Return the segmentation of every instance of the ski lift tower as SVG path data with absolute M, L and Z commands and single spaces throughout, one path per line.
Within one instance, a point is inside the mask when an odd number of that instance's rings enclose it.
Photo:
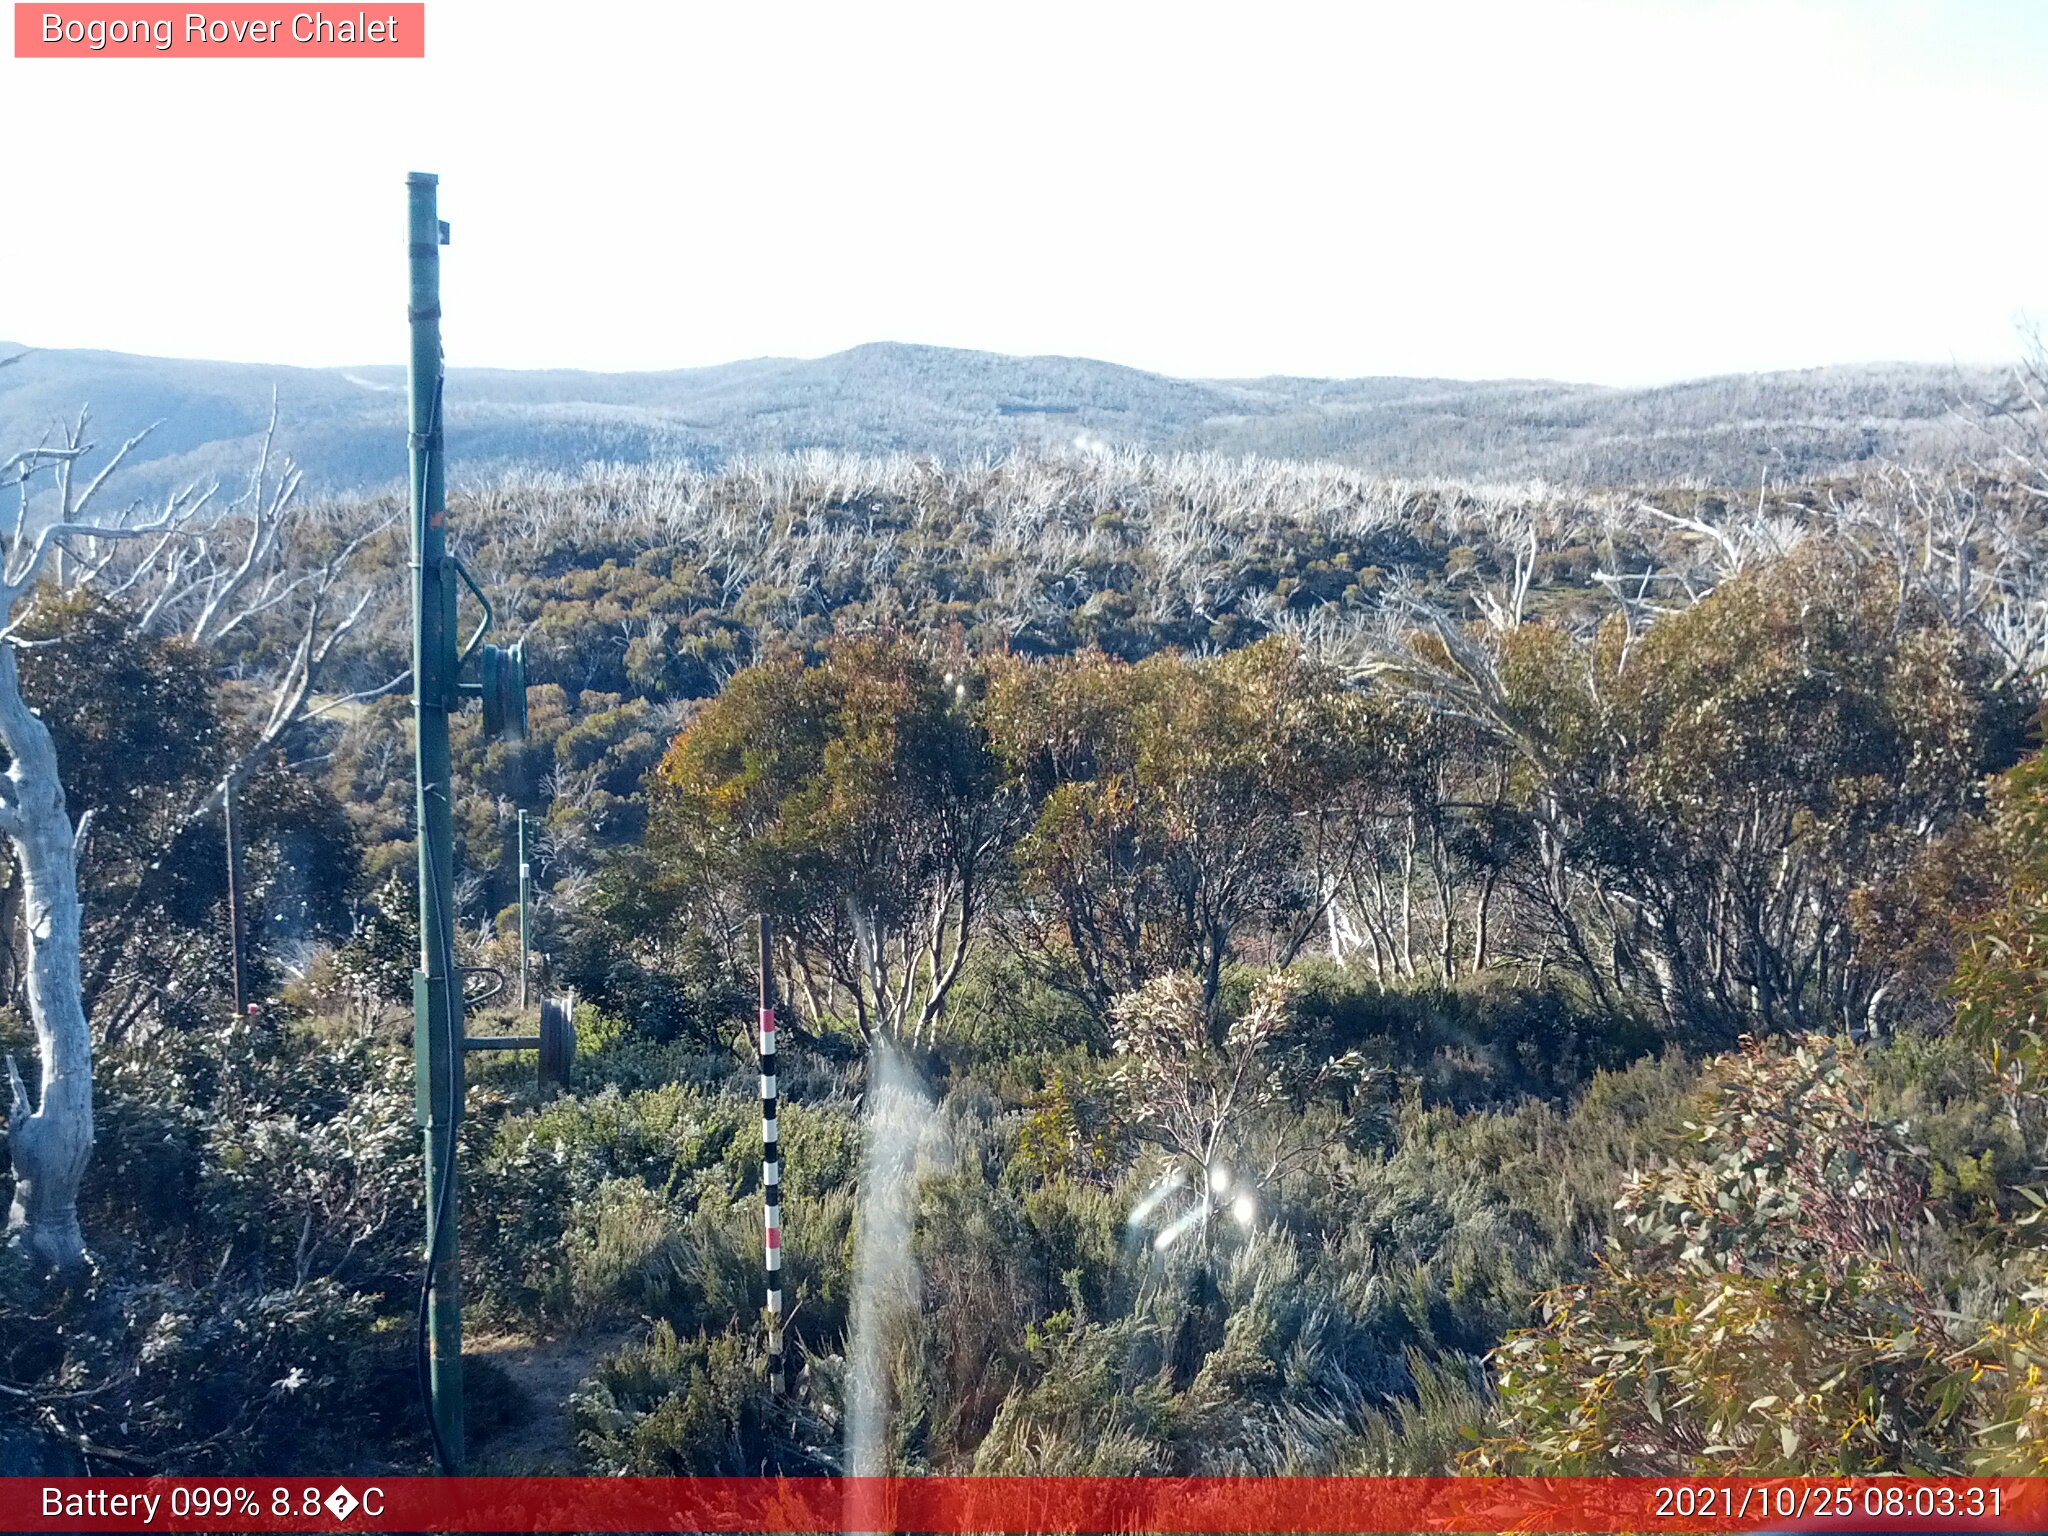
M 469 1050 L 539 1050 L 543 1088 L 565 1081 L 574 1046 L 571 1009 L 566 999 L 544 1001 L 538 1036 L 467 1037 L 464 1026 L 464 969 L 456 963 L 450 719 L 472 696 L 481 700 L 485 735 L 495 739 L 524 739 L 527 722 L 524 647 L 485 644 L 494 613 L 479 581 L 447 547 L 439 256 L 450 235 L 437 210 L 438 177 L 415 172 L 409 176 L 409 468 L 420 953 L 414 984 L 417 1112 L 424 1136 L 427 1261 L 419 1298 L 418 1335 L 419 1370 L 438 1462 L 446 1473 L 460 1472 L 464 1457 L 460 1298 L 458 1270 L 456 1136 L 465 1096 L 464 1055 Z M 458 587 L 468 588 L 482 612 L 474 631 L 458 643 Z

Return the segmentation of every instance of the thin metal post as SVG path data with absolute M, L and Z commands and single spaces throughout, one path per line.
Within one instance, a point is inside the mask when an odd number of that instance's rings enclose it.
M 440 315 L 439 249 L 446 236 L 437 214 L 437 176 L 416 172 L 407 177 L 409 213 L 409 439 L 414 651 L 413 659 L 421 952 L 414 979 L 417 1112 L 425 1143 L 428 1273 L 424 1291 L 427 1387 L 437 1458 L 444 1472 L 458 1473 L 464 1462 L 460 1297 L 458 1287 L 456 1129 L 464 1098 L 462 998 L 454 951 L 452 802 L 449 715 L 459 704 L 455 569 L 446 550 Z
M 529 941 L 530 873 L 527 836 L 528 812 L 522 809 L 517 812 L 518 858 L 519 986 L 518 1005 L 523 1010 L 529 1005 Z
M 248 1006 L 248 978 L 246 956 L 246 930 L 242 899 L 243 863 L 236 819 L 236 788 L 233 778 L 229 777 L 223 783 L 223 813 L 227 868 L 227 898 L 234 1011 L 237 1020 L 246 1019 Z
M 759 919 L 759 968 L 760 1092 L 762 1107 L 763 1155 L 764 1248 L 768 1326 L 769 1385 L 772 1393 L 779 1395 L 785 1390 L 783 1334 L 781 1183 L 776 1062 L 775 992 L 772 965 L 772 931 L 770 918 L 764 912 Z

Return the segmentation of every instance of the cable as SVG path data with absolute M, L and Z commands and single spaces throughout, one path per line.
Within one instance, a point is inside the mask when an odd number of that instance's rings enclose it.
M 445 1142 L 440 1150 L 441 1177 L 429 1215 L 426 1255 L 417 1302 L 415 1336 L 417 1380 L 437 1462 L 443 1472 L 452 1475 L 456 1470 L 454 1459 L 443 1437 L 433 1403 L 429 1317 L 429 1306 L 434 1286 L 435 1256 L 450 1213 L 456 1151 L 456 1115 L 459 1108 L 459 1060 L 451 1058 L 447 1075 L 447 1102 L 443 1108 Z M 429 900 L 434 903 L 434 922 L 444 937 L 440 984 L 447 997 L 452 1018 L 453 945 L 444 914 L 440 909 L 439 879 L 429 878 Z

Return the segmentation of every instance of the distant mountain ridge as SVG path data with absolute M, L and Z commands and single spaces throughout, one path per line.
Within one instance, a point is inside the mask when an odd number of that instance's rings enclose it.
M 1735 486 L 1821 474 L 1876 458 L 1922 461 L 1952 457 L 1965 444 L 1955 407 L 1997 391 L 1997 371 L 1893 363 L 1721 377 L 1651 388 L 1611 388 L 1549 381 L 1404 378 L 1185 380 L 1095 360 L 873 343 L 818 359 L 764 358 L 669 372 L 631 373 L 453 368 L 447 385 L 452 473 L 457 484 L 525 465 L 573 471 L 590 462 L 677 458 L 708 466 L 736 457 L 816 449 L 873 454 L 905 452 L 956 460 L 1021 450 L 1107 445 L 1330 459 L 1393 475 L 1619 484 L 1695 480 Z M 0 341 L 0 359 L 26 353 L 0 372 L 0 452 L 30 445 L 89 404 L 103 445 L 162 422 L 123 473 L 130 494 L 152 495 L 199 478 L 246 473 L 276 390 L 280 448 L 297 460 L 314 492 L 396 486 L 404 475 L 403 368 L 389 365 L 318 369 L 145 357 L 97 350 L 31 350 Z

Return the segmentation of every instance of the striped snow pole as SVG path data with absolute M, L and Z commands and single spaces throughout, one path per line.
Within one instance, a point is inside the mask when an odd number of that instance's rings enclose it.
M 763 1143 L 764 1246 L 770 1389 L 777 1394 L 784 1392 L 782 1268 L 781 1179 L 777 1107 L 776 1032 L 771 923 L 765 913 L 759 919 L 760 1001 L 759 1005 L 760 1073 Z

